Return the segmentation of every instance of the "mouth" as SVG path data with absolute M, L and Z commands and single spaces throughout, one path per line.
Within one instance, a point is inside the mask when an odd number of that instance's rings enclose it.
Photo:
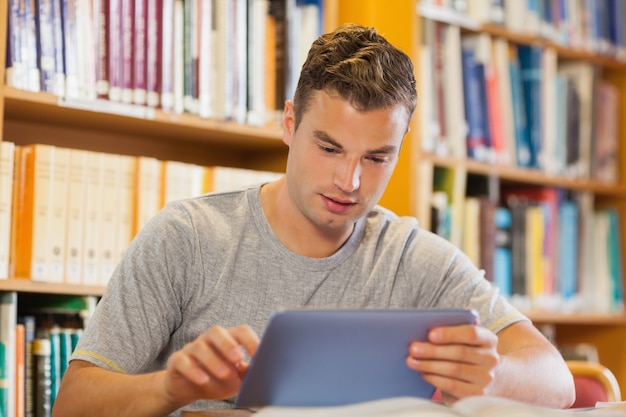
M 324 195 L 321 195 L 323 204 L 326 209 L 334 213 L 343 214 L 351 210 L 356 204 L 355 202 L 348 200 L 338 198 L 334 198 L 328 197 Z

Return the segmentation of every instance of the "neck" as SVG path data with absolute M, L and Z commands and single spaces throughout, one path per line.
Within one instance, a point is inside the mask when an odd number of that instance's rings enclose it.
M 338 231 L 321 228 L 302 215 L 289 198 L 285 177 L 266 185 L 261 190 L 261 204 L 268 222 L 274 233 L 284 246 L 296 254 L 312 258 L 324 258 L 332 255 L 340 249 L 350 236 L 353 229 Z

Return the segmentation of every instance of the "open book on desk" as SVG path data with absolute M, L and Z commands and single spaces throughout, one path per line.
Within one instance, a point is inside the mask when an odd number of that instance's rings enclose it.
M 340 406 L 320 407 L 302 407 L 270 406 L 259 409 L 253 417 L 578 417 L 589 414 L 600 417 L 626 417 L 626 404 L 617 404 L 612 406 L 590 409 L 573 409 L 561 410 L 542 407 L 502 398 L 483 396 L 472 396 L 460 400 L 450 406 L 424 399 L 411 397 L 403 397 L 391 398 Z

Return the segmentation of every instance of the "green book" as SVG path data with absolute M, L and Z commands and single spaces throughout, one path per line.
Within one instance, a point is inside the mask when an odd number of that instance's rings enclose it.
M 8 408 L 8 386 L 9 382 L 5 371 L 7 367 L 8 363 L 7 364 L 6 349 L 4 343 L 0 342 L 0 402 L 0 417 L 5 417 L 7 413 L 6 412 Z

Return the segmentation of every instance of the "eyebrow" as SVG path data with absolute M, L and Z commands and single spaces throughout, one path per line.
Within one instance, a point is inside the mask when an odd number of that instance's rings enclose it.
M 313 136 L 322 141 L 339 149 L 343 149 L 343 146 L 331 137 L 325 132 L 320 130 L 316 130 L 313 132 Z M 365 153 L 369 155 L 376 154 L 392 154 L 397 152 L 397 147 L 393 145 L 388 145 L 377 149 L 369 150 Z

